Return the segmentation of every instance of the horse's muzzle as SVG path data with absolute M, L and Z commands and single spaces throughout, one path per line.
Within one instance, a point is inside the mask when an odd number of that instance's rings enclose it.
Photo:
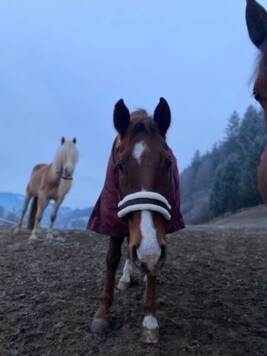
M 137 251 L 137 247 L 133 246 L 130 251 L 130 255 L 132 260 L 135 265 L 142 273 L 147 274 L 156 274 L 162 267 L 163 266 L 166 259 L 166 245 L 162 245 L 161 248 L 161 254 L 157 261 L 153 263 L 154 262 L 151 263 L 149 255 L 148 257 L 141 260 L 138 256 Z M 153 260 L 153 256 L 151 259 Z

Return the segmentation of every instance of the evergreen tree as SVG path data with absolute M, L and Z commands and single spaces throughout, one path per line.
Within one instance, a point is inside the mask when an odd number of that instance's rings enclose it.
M 225 131 L 225 136 L 223 141 L 214 145 L 211 151 L 202 156 L 198 150 L 194 155 L 191 164 L 181 175 L 182 210 L 185 215 L 185 220 L 194 223 L 199 223 L 209 219 L 210 216 L 216 216 L 228 212 L 233 212 L 240 208 L 252 206 L 256 205 L 262 202 L 257 187 L 257 168 L 264 145 L 263 113 L 250 106 L 247 110 L 242 120 L 235 111 L 231 116 Z
M 226 212 L 232 212 L 236 210 L 240 207 L 239 197 L 240 171 L 240 163 L 239 158 L 237 154 L 234 153 L 228 157 L 228 159 L 224 163 L 220 165 L 216 174 L 213 187 L 210 198 L 210 204 L 211 210 L 215 216 L 222 214 Z
M 230 118 L 225 133 L 226 131 L 226 136 L 224 142 L 224 146 L 225 154 L 227 155 L 234 152 L 236 153 L 237 150 L 239 150 L 239 145 L 238 138 L 240 127 L 240 122 L 241 122 L 240 118 L 236 112 L 234 112 Z

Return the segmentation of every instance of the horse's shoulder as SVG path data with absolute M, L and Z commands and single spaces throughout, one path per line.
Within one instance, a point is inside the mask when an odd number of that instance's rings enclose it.
M 32 174 L 44 167 L 49 166 L 46 164 L 38 164 L 34 166 L 32 170 Z

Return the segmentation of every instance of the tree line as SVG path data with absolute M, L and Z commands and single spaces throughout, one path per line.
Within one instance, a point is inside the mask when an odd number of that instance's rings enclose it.
M 205 222 L 214 217 L 230 212 L 234 212 L 242 208 L 254 206 L 263 203 L 257 188 L 257 168 L 265 143 L 263 113 L 250 105 L 242 118 L 234 111 L 229 120 L 225 132 L 225 136 L 221 142 L 215 144 L 211 150 L 202 155 L 197 151 L 194 156 L 189 167 L 184 170 L 180 176 L 182 212 L 187 223 L 197 224 Z

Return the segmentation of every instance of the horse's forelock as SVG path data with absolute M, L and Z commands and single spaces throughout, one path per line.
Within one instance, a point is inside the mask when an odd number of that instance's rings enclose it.
M 131 121 L 138 119 L 147 118 L 149 118 L 149 116 L 146 110 L 142 109 L 137 109 L 139 110 L 133 111 L 131 114 L 131 118 L 130 116 Z
M 134 136 L 139 133 L 143 132 L 144 133 L 151 133 L 155 134 L 157 132 L 157 128 L 151 116 L 149 116 L 146 110 L 140 109 L 141 110 L 134 111 L 131 115 L 131 123 L 127 134 L 130 136 Z

